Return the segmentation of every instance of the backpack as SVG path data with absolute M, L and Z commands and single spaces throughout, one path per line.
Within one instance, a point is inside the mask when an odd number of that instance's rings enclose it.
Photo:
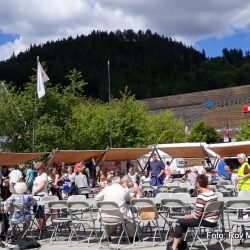
M 36 241 L 32 239 L 24 238 L 20 238 L 22 239 L 19 239 L 15 241 L 15 245 L 18 245 L 18 248 L 22 250 L 26 249 L 30 249 L 39 248 L 41 247 L 40 243 L 39 243 Z

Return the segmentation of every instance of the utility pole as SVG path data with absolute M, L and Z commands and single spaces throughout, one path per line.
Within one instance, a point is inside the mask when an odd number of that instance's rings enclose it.
M 108 69 L 108 94 L 109 110 L 109 127 L 110 133 L 109 137 L 110 143 L 110 148 L 112 148 L 112 121 L 111 106 L 111 96 L 110 81 L 110 62 L 108 59 L 107 63 Z

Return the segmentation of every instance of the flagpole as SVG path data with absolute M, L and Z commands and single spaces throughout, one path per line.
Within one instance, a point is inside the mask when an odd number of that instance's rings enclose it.
M 32 152 L 35 152 L 36 135 L 36 119 L 37 103 L 37 83 L 36 86 L 34 94 L 34 98 L 35 100 L 34 105 L 33 120 L 33 126 L 32 141 Z M 37 58 L 37 73 L 38 71 L 39 57 L 38 55 Z M 38 77 L 38 73 L 37 74 L 37 79 Z
M 110 133 L 109 137 L 110 143 L 110 148 L 112 148 L 112 122 L 111 107 L 110 103 L 111 99 L 110 81 L 110 62 L 108 59 L 107 63 L 108 67 L 108 95 L 109 111 L 109 127 Z

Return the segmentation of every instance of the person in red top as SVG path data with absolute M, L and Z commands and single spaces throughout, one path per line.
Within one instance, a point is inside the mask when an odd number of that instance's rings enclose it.
M 168 161 L 166 161 L 165 170 L 164 169 L 165 175 L 166 180 L 169 180 L 171 175 L 171 173 L 170 162 Z
M 78 173 L 78 168 L 80 163 L 76 163 L 74 167 L 74 173 Z

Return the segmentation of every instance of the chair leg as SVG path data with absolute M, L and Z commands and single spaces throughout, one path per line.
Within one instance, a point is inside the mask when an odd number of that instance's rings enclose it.
M 139 240 L 140 243 L 141 239 L 139 232 L 139 222 L 138 224 L 137 222 L 136 227 L 133 239 L 133 247 L 135 245 L 135 241 L 136 235 L 138 236 Z
M 117 245 L 117 249 L 119 249 L 120 242 L 123 235 L 125 231 L 125 229 L 123 229 L 118 241 Z
M 202 241 L 198 235 L 198 230 L 199 229 L 195 230 L 195 234 L 192 242 L 190 248 L 191 250 L 193 248 L 193 244 L 194 244 L 196 238 L 198 238 L 198 239 L 202 244 L 205 248 L 207 250 L 207 248 L 203 241 Z

